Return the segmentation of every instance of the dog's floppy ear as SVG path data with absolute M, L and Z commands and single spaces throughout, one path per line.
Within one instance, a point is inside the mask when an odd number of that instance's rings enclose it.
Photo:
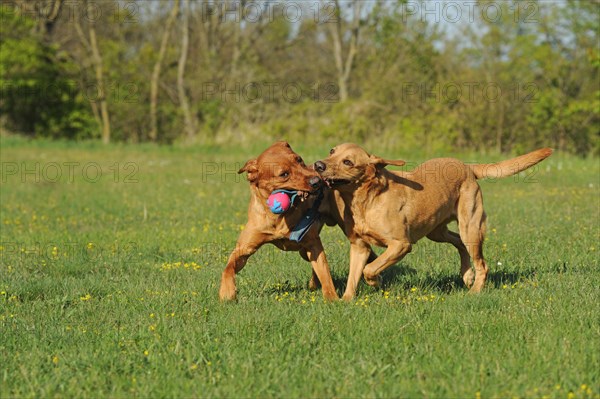
M 405 165 L 405 161 L 401 160 L 389 160 L 385 159 L 372 155 L 370 157 L 370 164 L 374 165 L 379 168 L 380 167 L 384 167 L 388 165 L 401 166 Z
M 248 181 L 253 182 L 258 178 L 258 173 L 257 160 L 255 159 L 250 159 L 252 160 L 247 161 L 244 166 L 240 169 L 238 170 L 238 174 L 240 174 L 244 172 L 247 172 L 247 177 Z

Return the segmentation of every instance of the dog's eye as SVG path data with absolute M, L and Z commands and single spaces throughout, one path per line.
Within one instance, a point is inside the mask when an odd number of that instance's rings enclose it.
M 296 159 L 297 163 L 302 164 L 304 164 L 304 162 L 302 158 L 301 157 L 297 157 Z
M 343 161 L 343 164 L 350 167 L 354 166 L 354 164 L 349 160 L 347 159 Z
M 332 148 L 329 153 L 330 155 L 334 154 L 335 150 L 335 149 Z
M 283 172 L 278 176 L 282 178 L 287 178 L 289 176 L 289 172 Z

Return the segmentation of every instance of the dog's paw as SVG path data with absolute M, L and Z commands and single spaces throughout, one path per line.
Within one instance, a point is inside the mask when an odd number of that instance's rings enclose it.
M 319 289 L 321 286 L 319 280 L 313 277 L 314 278 L 311 278 L 308 284 L 308 287 L 310 291 L 314 291 Z
M 219 298 L 221 302 L 231 302 L 236 300 L 236 294 L 235 292 L 231 293 L 221 293 L 220 291 L 219 296 Z
M 354 300 L 355 296 L 354 294 L 350 294 L 346 293 L 342 296 L 342 300 L 346 302 L 352 302 L 350 301 Z
M 380 275 L 377 275 L 373 276 L 364 276 L 365 280 L 365 281 L 368 285 L 376 288 L 380 288 L 382 285 L 382 278 Z
M 331 292 L 329 292 L 323 291 L 323 296 L 326 301 L 330 302 L 334 302 L 338 300 L 340 299 L 335 291 Z
M 219 298 L 221 302 L 226 302 L 235 301 L 236 299 L 236 289 L 234 284 L 223 282 L 220 288 L 219 293 Z
M 472 269 L 469 269 L 462 277 L 465 284 L 467 288 L 471 288 L 473 285 L 475 278 L 475 274 Z

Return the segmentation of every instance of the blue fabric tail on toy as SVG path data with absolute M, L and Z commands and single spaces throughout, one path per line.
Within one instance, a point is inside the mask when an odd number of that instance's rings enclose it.
M 318 209 L 321 203 L 323 198 L 323 194 L 322 189 L 310 210 L 304 215 L 300 221 L 292 230 L 289 238 L 291 241 L 300 242 L 308 232 L 310 228 L 318 218 L 319 214 Z

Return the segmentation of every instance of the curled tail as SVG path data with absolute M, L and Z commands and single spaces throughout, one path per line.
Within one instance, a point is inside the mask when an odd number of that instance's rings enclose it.
M 492 164 L 474 164 L 469 166 L 477 179 L 488 178 L 500 178 L 510 176 L 520 172 L 540 162 L 552 154 L 553 150 L 549 148 L 542 148 L 518 157 Z

